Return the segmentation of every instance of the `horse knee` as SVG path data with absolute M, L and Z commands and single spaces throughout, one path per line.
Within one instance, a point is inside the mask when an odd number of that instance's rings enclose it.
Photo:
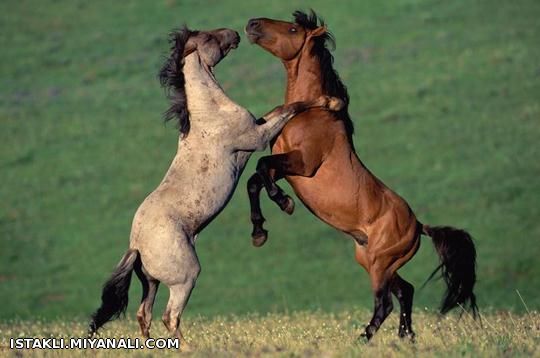
M 251 194 L 255 195 L 259 192 L 261 188 L 259 174 L 256 173 L 249 178 L 247 184 L 248 193 Z
M 263 173 L 267 171 L 268 171 L 268 164 L 266 160 L 266 157 L 262 157 L 257 161 L 256 170 L 257 173 Z

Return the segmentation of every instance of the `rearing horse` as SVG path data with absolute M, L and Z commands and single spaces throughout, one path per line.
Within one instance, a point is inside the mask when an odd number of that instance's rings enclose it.
M 148 339 L 152 318 L 152 311 L 159 284 L 163 282 L 169 289 L 169 299 L 162 320 L 169 332 L 180 339 L 182 348 L 186 350 L 186 344 L 180 328 L 180 320 L 200 271 L 200 266 L 195 247 L 197 236 L 223 209 L 232 196 L 242 172 L 249 158 L 254 151 L 263 149 L 289 119 L 298 113 L 313 107 L 340 110 L 343 104 L 341 100 L 322 95 L 312 100 L 277 107 L 262 118 L 257 119 L 247 110 L 230 99 L 223 90 L 214 76 L 213 69 L 230 51 L 238 46 L 240 39 L 235 31 L 228 29 L 219 29 L 208 31 L 193 31 L 185 27 L 170 34 L 171 52 L 160 72 L 160 82 L 168 91 L 172 104 L 165 116 L 167 120 L 176 119 L 180 130 L 178 150 L 161 183 L 140 205 L 133 219 L 129 248 L 103 288 L 101 305 L 92 316 L 90 324 L 90 334 L 94 334 L 100 327 L 126 310 L 131 276 L 134 270 L 142 285 L 143 293 L 137 316 L 142 335 Z
M 245 29 L 249 39 L 280 59 L 285 66 L 287 77 L 285 103 L 310 100 L 324 94 L 341 98 L 347 104 L 341 111 L 333 113 L 316 109 L 301 113 L 289 122 L 272 144 L 272 155 L 263 157 L 258 161 L 256 173 L 247 181 L 253 227 L 252 237 L 254 246 L 262 246 L 267 239 L 267 232 L 263 227 L 264 218 L 261 212 L 259 198 L 261 188 L 265 187 L 270 198 L 289 214 L 293 213 L 294 203 L 274 182 L 284 177 L 288 181 L 299 198 L 317 217 L 337 229 L 350 235 L 355 241 L 355 259 L 369 272 L 374 298 L 374 313 L 363 335 L 369 340 L 393 309 L 391 293 L 398 299 L 401 308 L 399 335 L 414 337 L 411 320 L 414 287 L 397 273 L 398 269 L 408 262 L 418 250 L 422 233 L 431 237 L 441 262 L 430 278 L 440 269 L 447 286 L 447 291 L 442 303 L 441 312 L 445 313 L 458 305 L 469 306 L 476 317 L 477 310 L 476 299 L 473 290 L 476 279 L 476 251 L 470 235 L 465 231 L 449 227 L 430 227 L 420 223 L 406 201 L 388 187 L 368 170 L 355 153 L 352 139 L 353 125 L 348 113 L 349 96 L 346 89 L 332 65 L 333 58 L 325 44 L 334 41 L 323 22 L 313 11 L 309 14 L 298 11 L 293 14 L 294 23 L 263 18 L 250 19 Z

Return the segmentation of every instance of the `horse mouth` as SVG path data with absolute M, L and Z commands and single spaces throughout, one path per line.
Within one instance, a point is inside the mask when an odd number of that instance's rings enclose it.
M 246 25 L 246 28 L 244 29 L 245 33 L 246 34 L 248 39 L 251 44 L 257 43 L 257 42 L 263 35 L 257 31 L 249 30 Z
M 237 33 L 236 36 L 234 39 L 223 52 L 225 57 L 231 50 L 236 49 L 238 48 L 240 41 L 240 37 Z
M 233 49 L 239 48 L 238 47 L 241 40 L 240 36 L 237 33 L 236 36 L 235 41 L 232 42 L 230 47 Z

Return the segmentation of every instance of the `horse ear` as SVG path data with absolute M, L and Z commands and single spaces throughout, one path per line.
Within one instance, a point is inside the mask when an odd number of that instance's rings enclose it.
M 316 37 L 321 36 L 327 33 L 327 29 L 326 26 L 320 26 L 315 29 L 310 31 L 308 35 L 310 37 Z

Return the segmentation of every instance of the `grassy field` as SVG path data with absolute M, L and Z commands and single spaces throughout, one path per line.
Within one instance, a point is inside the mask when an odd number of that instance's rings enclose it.
M 379 334 L 368 344 L 358 338 L 364 326 L 358 317 L 368 318 L 370 314 L 367 310 L 357 311 L 350 310 L 331 314 L 319 312 L 297 312 L 293 314 L 275 314 L 216 317 L 211 319 L 200 317 L 191 319 L 184 326 L 192 352 L 189 356 L 204 357 L 276 356 L 281 357 L 307 356 L 318 357 L 324 356 L 363 357 L 469 357 L 540 356 L 540 317 L 537 313 L 519 316 L 508 313 L 491 313 L 483 317 L 483 328 L 466 315 L 459 321 L 456 314 L 441 319 L 432 313 L 420 312 L 415 313 L 417 337 L 415 344 L 397 338 L 398 319 L 396 315 L 391 316 Z M 66 337 L 66 332 L 70 332 L 70 336 L 84 335 L 85 327 L 79 322 L 68 321 L 60 323 L 35 322 L 0 325 L 0 333 L 10 337 Z M 137 322 L 133 321 L 114 322 L 104 331 L 103 336 L 114 338 L 135 337 Z M 157 350 L 108 350 L 94 349 L 91 354 L 96 357 L 137 356 L 144 357 L 155 354 Z M 58 351 L 46 350 L 38 352 L 44 356 L 82 356 L 90 352 L 82 350 L 70 350 Z M 160 356 L 178 356 L 177 350 L 159 350 Z M 154 339 L 165 333 L 163 325 L 156 325 Z M 0 345 L 9 346 L 9 340 L 0 338 Z M 22 355 L 29 352 L 21 350 Z
M 249 18 L 261 16 L 288 19 L 293 9 L 314 7 L 325 19 L 336 37 L 335 64 L 351 93 L 351 115 L 356 125 L 355 144 L 360 157 L 372 171 L 407 200 L 424 223 L 462 226 L 474 235 L 478 249 L 478 296 L 480 308 L 525 313 L 517 289 L 532 311 L 540 307 L 540 207 L 537 200 L 540 196 L 540 1 L 463 1 L 415 0 L 385 1 L 275 1 L 263 3 L 235 1 L 4 1 L 0 3 L 0 298 L 1 334 L 44 332 L 50 328 L 34 320 L 77 321 L 50 326 L 78 330 L 98 304 L 102 284 L 127 247 L 131 220 L 139 203 L 158 184 L 176 151 L 177 131 L 159 120 L 168 104 L 155 76 L 167 50 L 167 31 L 185 22 L 192 28 L 206 29 L 225 26 L 241 31 Z M 283 214 L 265 199 L 263 205 L 271 238 L 262 249 L 251 248 L 248 202 L 245 187 L 245 176 L 228 208 L 199 236 L 197 248 L 203 270 L 186 313 L 193 335 L 207 350 L 214 349 L 194 326 L 207 326 L 223 350 L 269 352 L 326 352 L 328 340 L 337 335 L 344 354 L 367 350 L 375 355 L 388 344 L 395 350 L 430 352 L 426 340 L 433 336 L 442 352 L 460 355 L 458 345 L 445 346 L 444 336 L 430 333 L 437 321 L 430 315 L 417 315 L 418 346 L 398 346 L 393 334 L 395 319 L 373 345 L 356 347 L 352 339 L 368 319 L 372 300 L 367 274 L 354 262 L 353 245 L 345 236 L 314 218 L 299 202 L 293 218 Z M 217 75 L 230 97 L 260 115 L 283 101 L 284 71 L 277 60 L 242 38 L 241 46 L 217 67 Z M 531 324 L 527 315 L 512 317 L 523 332 L 512 336 L 506 312 L 489 319 L 502 324 L 470 338 L 468 328 L 446 320 L 455 342 L 464 342 L 467 353 L 531 352 L 538 341 L 533 341 L 523 327 Z M 438 262 L 429 239 L 425 239 L 420 251 L 400 272 L 418 288 Z M 416 310 L 435 309 L 444 291 L 439 281 L 415 293 Z M 254 348 L 246 348 L 241 322 L 255 330 L 258 322 L 275 327 L 276 333 L 255 338 Z M 221 320 L 212 316 L 240 315 L 226 321 L 243 341 L 238 344 L 218 329 Z M 132 285 L 129 311 L 132 316 L 141 291 L 138 283 Z M 156 317 L 160 317 L 168 294 L 163 286 L 158 294 Z M 320 329 L 327 333 L 320 346 L 311 346 Z M 134 332 L 132 324 L 113 326 L 124 332 Z M 339 314 L 361 309 L 362 315 Z M 30 323 L 8 324 L 12 318 Z M 335 322 L 346 328 L 343 337 Z M 255 156 L 245 173 L 252 172 Z M 308 341 L 301 342 L 305 326 Z

